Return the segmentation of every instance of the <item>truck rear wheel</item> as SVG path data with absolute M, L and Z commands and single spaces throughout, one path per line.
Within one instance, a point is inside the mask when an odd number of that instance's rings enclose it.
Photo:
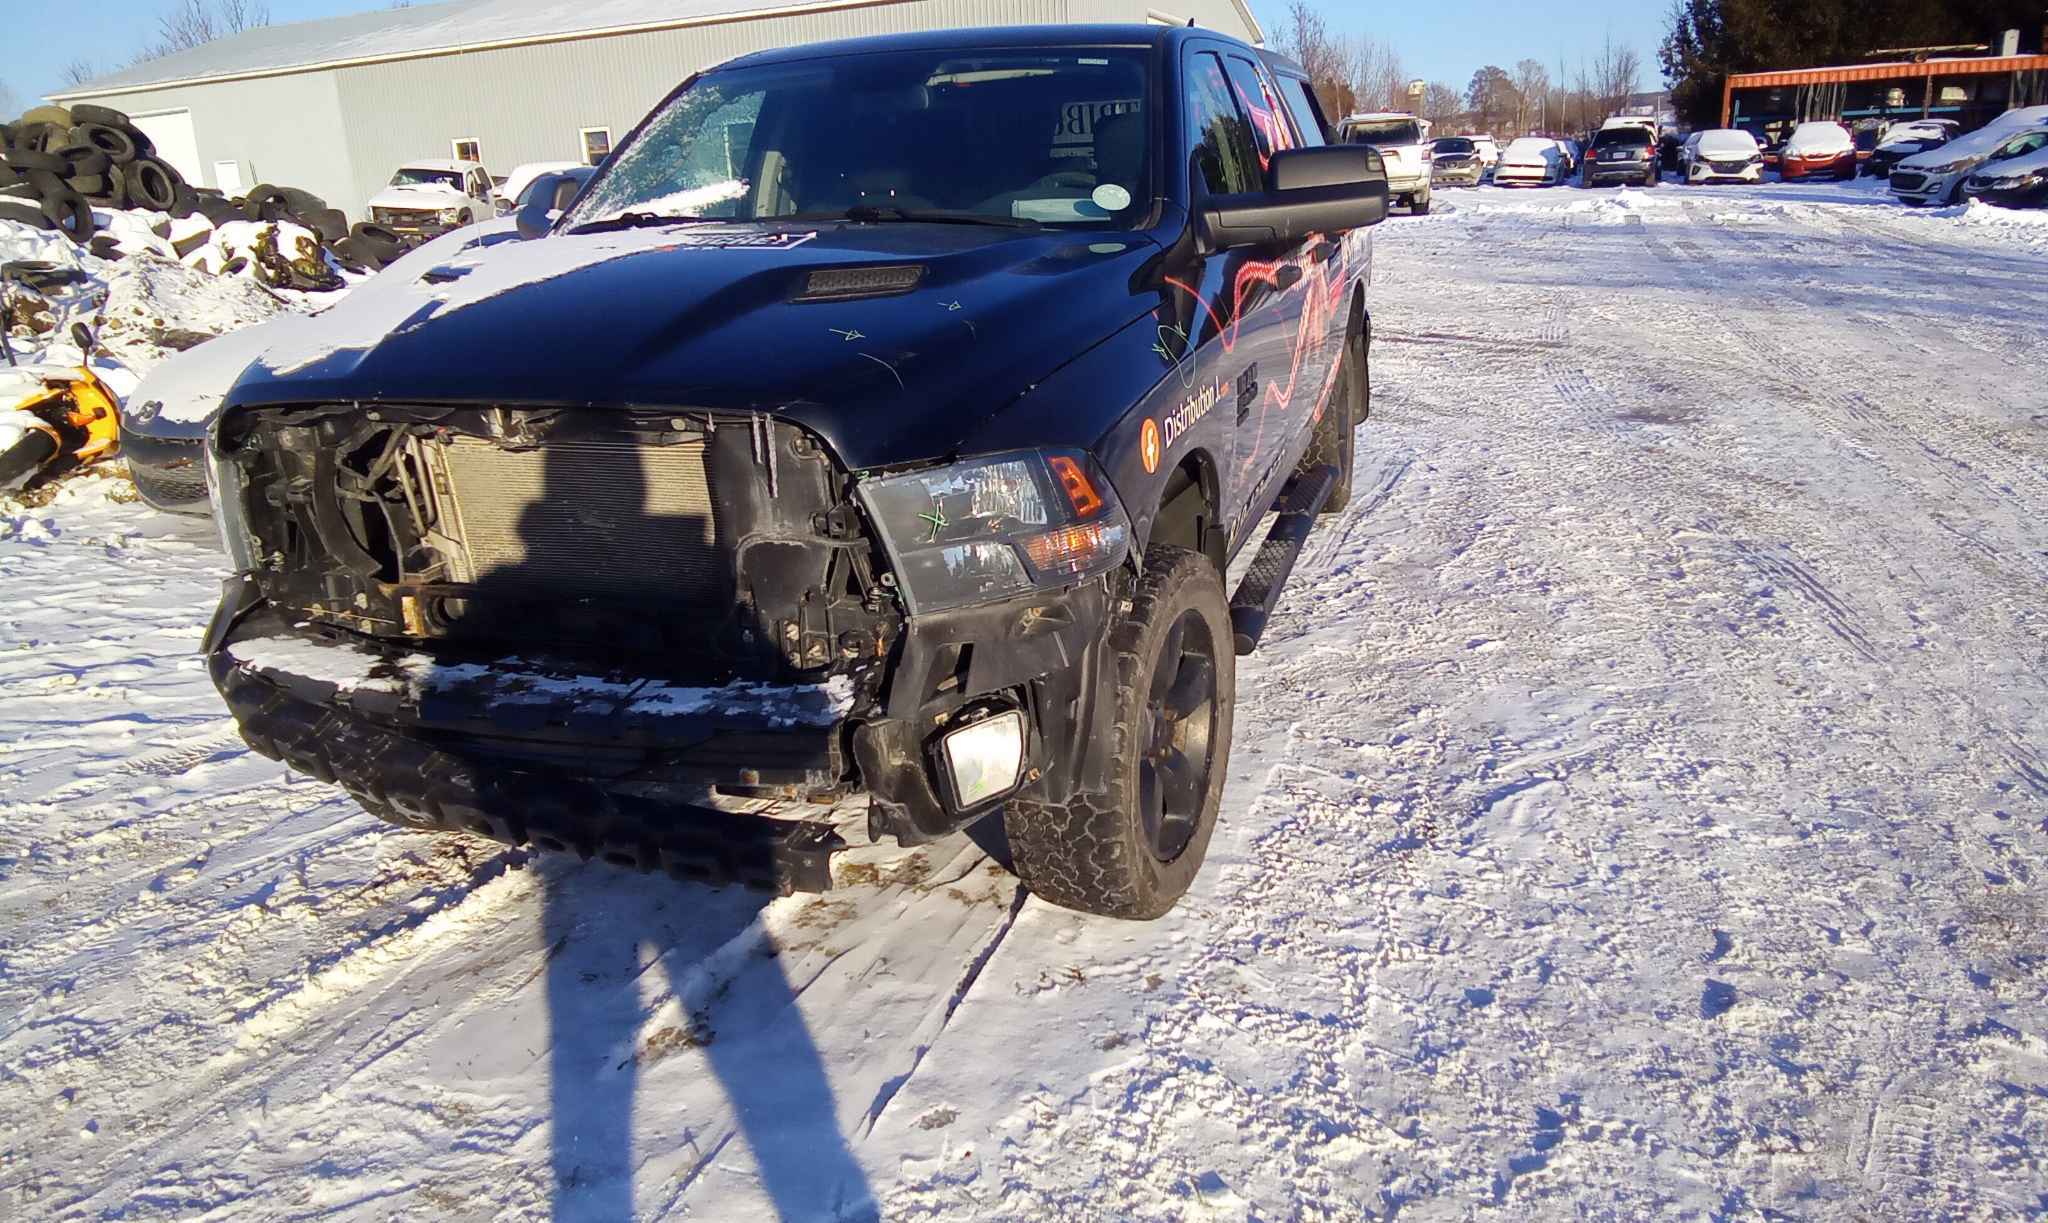
M 1234 707 L 1234 657 L 1228 606 L 1220 574 L 1206 557 L 1185 549 L 1158 545 L 1148 551 L 1144 571 L 1127 610 L 1110 629 L 1106 665 L 1114 667 L 1114 696 L 1095 733 L 1106 735 L 1114 756 L 1107 788 L 1055 803 L 1020 796 L 1004 814 L 1015 870 L 1031 892 L 1064 907 L 1102 916 L 1144 920 L 1162 916 L 1182 897 L 1199 871 L 1216 822 L 1225 776 Z
M 1355 430 L 1368 417 L 1370 392 L 1366 337 L 1354 321 L 1346 337 L 1340 357 L 1340 365 L 1328 403 L 1297 469 L 1304 472 L 1325 464 L 1336 469 L 1339 476 L 1321 512 L 1329 515 L 1343 510 L 1349 504 L 1355 467 Z

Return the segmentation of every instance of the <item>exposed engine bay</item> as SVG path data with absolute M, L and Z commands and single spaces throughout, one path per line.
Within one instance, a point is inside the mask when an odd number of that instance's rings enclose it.
M 336 405 L 244 412 L 221 426 L 221 456 L 237 469 L 258 584 L 272 605 L 315 623 L 385 640 L 537 651 L 601 665 L 624 665 L 664 679 L 802 681 L 849 673 L 870 696 L 903 621 L 877 549 L 852 501 L 853 481 L 805 430 L 765 415 L 537 408 Z

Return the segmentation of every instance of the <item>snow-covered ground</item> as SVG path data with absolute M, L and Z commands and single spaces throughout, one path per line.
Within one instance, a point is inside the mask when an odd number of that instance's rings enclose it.
M 0 1213 L 17 1218 L 549 1217 L 1125 1219 L 1439 1217 L 2014 1217 L 2048 1209 L 2048 230 L 2041 214 L 1899 210 L 1866 187 L 1665 188 L 1647 191 L 1443 191 L 1435 215 L 1381 228 L 1369 423 L 1352 507 L 1319 529 L 1261 653 L 1240 662 L 1236 749 L 1221 827 L 1197 890 L 1167 919 L 1146 926 L 1084 919 L 1028 898 L 972 842 L 855 855 L 840 891 L 771 902 L 468 841 L 400 833 L 242 749 L 193 652 L 220 567 L 204 532 L 76 485 L 47 508 L 0 510 Z

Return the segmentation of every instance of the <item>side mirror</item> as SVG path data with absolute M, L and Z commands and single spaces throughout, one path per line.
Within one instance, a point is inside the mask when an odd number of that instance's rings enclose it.
M 1207 248 L 1214 250 L 1298 240 L 1311 234 L 1338 232 L 1379 223 L 1387 214 L 1388 181 L 1380 152 L 1362 145 L 1338 145 L 1279 151 L 1270 157 L 1265 191 L 1211 197 L 1198 208 L 1196 225 Z
M 574 188 L 575 180 L 571 176 L 555 173 L 536 176 L 525 191 L 526 204 L 517 211 L 516 228 L 521 239 L 532 239 L 544 236 L 550 231 L 558 206 L 558 196 L 565 185 Z

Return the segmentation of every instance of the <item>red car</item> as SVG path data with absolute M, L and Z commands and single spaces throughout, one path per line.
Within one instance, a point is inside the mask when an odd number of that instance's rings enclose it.
M 1839 123 L 1818 121 L 1799 124 L 1783 147 L 1778 165 L 1781 178 L 1786 181 L 1820 178 L 1853 179 L 1857 172 L 1857 153 L 1851 133 Z

